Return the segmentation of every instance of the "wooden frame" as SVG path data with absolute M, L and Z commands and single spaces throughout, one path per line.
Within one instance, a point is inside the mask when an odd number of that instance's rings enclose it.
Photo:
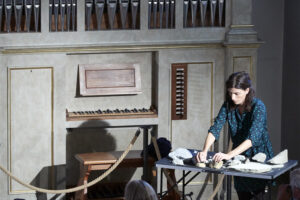
M 187 64 L 172 64 L 172 73 L 171 94 L 172 98 L 171 113 L 171 119 L 174 120 L 186 120 L 187 118 L 187 68 Z
M 139 64 L 80 64 L 79 67 L 80 92 L 80 96 L 90 96 L 113 95 L 136 94 L 141 93 L 141 82 L 140 69 Z

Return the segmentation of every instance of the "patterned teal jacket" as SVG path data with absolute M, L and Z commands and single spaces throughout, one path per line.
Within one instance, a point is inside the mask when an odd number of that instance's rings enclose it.
M 218 115 L 215 119 L 213 124 L 208 131 L 212 133 L 218 141 L 220 131 L 226 122 L 228 122 L 229 131 L 233 144 L 234 149 L 247 139 L 250 139 L 252 143 L 252 147 L 247 150 L 242 154 L 250 158 L 256 154 L 260 152 L 265 153 L 267 157 L 267 160 L 273 157 L 273 152 L 271 143 L 269 137 L 267 126 L 267 115 L 266 108 L 262 101 L 257 98 L 253 98 L 252 103 L 252 108 L 250 112 L 245 111 L 241 114 L 239 113 L 238 108 L 231 110 L 227 107 L 228 103 L 225 101 L 220 110 Z M 265 186 L 264 181 L 260 181 L 256 179 L 252 179 L 258 181 L 254 183 L 248 183 L 247 178 L 239 178 L 235 177 L 235 187 L 237 191 L 253 191 L 261 189 Z M 245 180 L 245 181 L 240 182 L 240 179 Z M 236 183 L 236 181 L 239 182 L 241 183 Z M 261 184 L 258 183 L 261 182 Z

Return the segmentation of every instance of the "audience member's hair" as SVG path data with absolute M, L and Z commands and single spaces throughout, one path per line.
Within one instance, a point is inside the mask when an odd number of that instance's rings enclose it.
M 292 170 L 290 173 L 290 185 L 293 187 L 299 188 L 300 190 L 300 168 L 299 168 Z
M 150 184 L 142 180 L 133 180 L 129 182 L 128 182 L 125 189 L 125 200 L 158 200 L 156 193 Z

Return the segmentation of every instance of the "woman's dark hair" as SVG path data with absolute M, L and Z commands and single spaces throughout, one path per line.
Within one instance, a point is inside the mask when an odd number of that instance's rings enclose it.
M 232 100 L 230 95 L 228 89 L 233 88 L 247 90 L 245 89 L 249 88 L 249 92 L 246 96 L 245 102 L 244 105 L 246 111 L 250 112 L 251 110 L 251 106 L 252 100 L 255 95 L 255 92 L 253 88 L 252 87 L 251 80 L 248 73 L 247 73 L 243 71 L 241 72 L 236 72 L 230 75 L 227 81 L 226 82 L 226 100 L 229 104 L 229 108 L 232 109 L 236 108 L 236 106 Z

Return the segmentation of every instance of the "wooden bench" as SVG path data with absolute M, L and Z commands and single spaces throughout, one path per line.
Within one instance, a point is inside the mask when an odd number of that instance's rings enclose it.
M 115 151 L 111 152 L 100 152 L 88 153 L 78 154 L 74 157 L 80 162 L 80 177 L 78 182 L 78 186 L 85 184 L 88 182 L 88 178 L 90 174 L 91 171 L 98 170 L 106 170 L 110 168 L 117 160 L 121 155 L 124 151 Z M 143 158 L 141 155 L 141 150 L 131 150 L 124 159 L 119 165 L 118 167 L 130 168 L 131 167 L 135 168 L 139 167 L 143 167 Z M 75 200 L 86 200 L 88 199 L 87 194 L 87 189 L 86 189 L 76 192 L 75 196 Z M 148 166 L 149 166 L 153 167 L 155 162 L 154 158 L 150 157 L 148 157 Z M 151 174 L 156 177 L 156 171 Z

